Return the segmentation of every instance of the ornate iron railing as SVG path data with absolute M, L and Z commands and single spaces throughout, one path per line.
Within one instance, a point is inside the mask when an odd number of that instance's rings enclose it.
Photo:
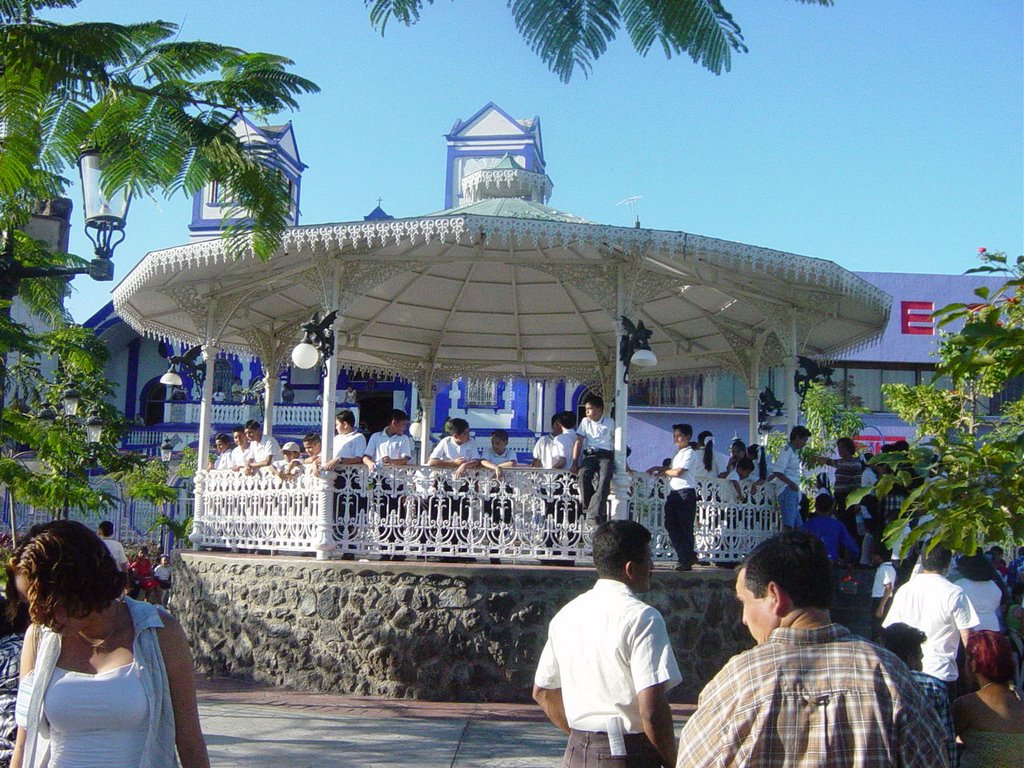
M 529 469 L 506 470 L 500 479 L 487 470 L 456 476 L 452 470 L 423 467 L 382 467 L 372 473 L 357 464 L 321 476 L 303 475 L 287 482 L 267 472 L 251 475 L 222 471 L 200 472 L 196 479 L 196 514 L 192 537 L 196 546 L 348 555 L 355 557 L 441 557 L 530 561 L 575 561 L 589 558 L 590 529 L 582 515 L 576 476 L 558 471 Z M 755 544 L 779 529 L 779 515 L 770 491 L 762 488 L 749 492 L 747 500 L 736 499 L 731 485 L 721 481 L 706 481 L 697 488 L 700 499 L 695 529 L 699 559 L 724 563 L 741 561 Z M 652 554 L 657 561 L 676 558 L 664 529 L 665 481 L 642 474 L 632 474 L 627 496 L 630 515 L 653 532 Z

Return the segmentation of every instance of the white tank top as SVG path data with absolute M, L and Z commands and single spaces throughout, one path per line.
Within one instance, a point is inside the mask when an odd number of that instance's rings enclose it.
M 148 707 L 138 664 L 134 662 L 94 675 L 55 668 L 45 695 L 43 709 L 51 731 L 50 768 L 107 768 L 114 766 L 133 768 L 139 765 L 146 737 L 148 718 Z

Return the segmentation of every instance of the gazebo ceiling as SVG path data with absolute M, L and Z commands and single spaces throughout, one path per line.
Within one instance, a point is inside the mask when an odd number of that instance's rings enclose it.
M 337 343 L 340 365 L 406 376 L 419 383 L 440 383 L 463 374 L 485 377 L 569 378 L 587 382 L 606 381 L 617 350 L 616 318 L 621 306 L 654 331 L 651 341 L 660 365 L 642 372 L 649 377 L 725 368 L 749 375 L 752 365 L 780 363 L 785 340 L 794 332 L 800 354 L 821 357 L 873 338 L 886 326 L 889 296 L 831 262 L 683 233 L 601 226 L 570 217 L 563 221 L 451 213 L 434 217 L 296 227 L 289 230 L 279 253 L 264 263 L 247 253 L 232 259 L 218 239 L 148 254 L 114 291 L 115 310 L 139 333 L 197 343 L 213 340 L 219 347 L 284 359 L 300 335 L 298 328 L 313 312 L 340 309 Z

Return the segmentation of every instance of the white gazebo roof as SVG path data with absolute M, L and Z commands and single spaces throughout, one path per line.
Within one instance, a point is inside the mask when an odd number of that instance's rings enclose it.
M 314 312 L 339 309 L 337 348 L 340 364 L 380 375 L 398 374 L 426 387 L 460 377 L 568 379 L 599 385 L 609 381 L 617 352 L 617 316 L 621 311 L 653 330 L 651 343 L 660 365 L 633 373 L 649 377 L 731 369 L 750 379 L 757 367 L 780 363 L 793 352 L 823 358 L 876 337 L 887 324 L 889 295 L 833 262 L 680 232 L 598 225 L 527 200 L 508 197 L 487 200 L 427 217 L 302 226 L 289 229 L 277 254 L 263 262 L 248 251 L 232 257 L 219 239 L 149 253 L 113 292 L 114 306 L 123 319 L 141 334 L 259 354 L 269 368 L 282 363 L 300 337 L 299 327 Z

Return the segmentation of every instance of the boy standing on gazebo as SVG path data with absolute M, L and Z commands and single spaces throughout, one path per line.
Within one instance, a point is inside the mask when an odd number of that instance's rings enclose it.
M 614 422 L 604 415 L 604 401 L 599 396 L 591 395 L 584 405 L 585 416 L 578 425 L 576 443 L 574 447 L 571 471 L 578 472 L 581 498 L 587 520 L 595 526 L 607 520 L 606 504 L 614 472 L 614 453 L 613 446 Z

